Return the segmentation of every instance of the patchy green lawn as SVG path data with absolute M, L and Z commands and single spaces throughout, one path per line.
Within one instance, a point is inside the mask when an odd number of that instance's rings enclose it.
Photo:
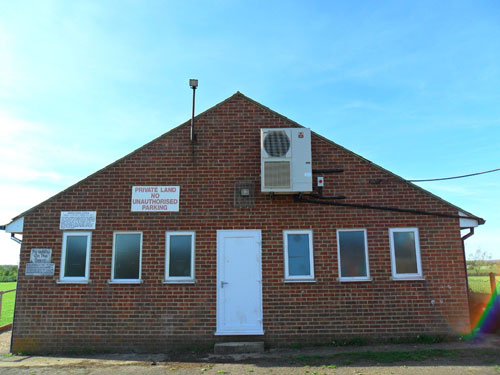
M 0 327 L 7 324 L 12 323 L 14 310 L 15 296 L 16 292 L 11 292 L 3 295 L 2 302 L 2 309 L 0 319 Z M 17 282 L 0 282 L 0 289 L 1 291 L 5 290 L 16 289 Z
M 490 283 L 489 276 L 469 276 L 468 279 L 469 287 L 472 291 L 474 293 L 491 293 Z M 497 290 L 500 294 L 500 276 L 496 276 L 497 288 Z

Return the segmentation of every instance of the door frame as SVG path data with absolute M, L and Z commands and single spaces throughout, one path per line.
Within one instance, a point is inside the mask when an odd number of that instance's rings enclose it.
M 217 267 L 216 288 L 217 292 L 216 301 L 216 331 L 213 335 L 263 335 L 263 309 L 262 286 L 262 237 L 260 229 L 242 229 L 240 230 L 217 230 Z M 222 314 L 223 295 L 221 291 L 222 273 L 223 269 L 222 266 L 224 263 L 222 247 L 222 241 L 225 234 L 237 235 L 239 233 L 248 238 L 248 234 L 252 234 L 256 238 L 258 255 L 258 282 L 258 289 L 260 304 L 260 326 L 258 329 L 250 331 L 227 331 L 222 329 Z

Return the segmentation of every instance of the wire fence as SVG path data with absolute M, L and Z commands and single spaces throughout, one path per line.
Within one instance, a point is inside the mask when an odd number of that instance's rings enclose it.
M 492 277 L 488 274 L 480 274 L 478 275 L 469 275 L 468 280 L 469 288 L 472 293 L 491 294 L 492 292 Z M 500 292 L 500 275 L 493 275 L 494 279 L 495 286 L 498 294 Z

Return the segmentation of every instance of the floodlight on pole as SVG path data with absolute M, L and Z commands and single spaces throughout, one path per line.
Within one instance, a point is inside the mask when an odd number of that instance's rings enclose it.
M 189 82 L 189 86 L 192 88 L 193 92 L 192 112 L 191 125 L 191 129 L 190 138 L 191 142 L 195 142 L 196 140 L 196 135 L 194 131 L 194 122 L 195 102 L 195 93 L 198 86 L 198 80 L 196 79 L 190 79 Z

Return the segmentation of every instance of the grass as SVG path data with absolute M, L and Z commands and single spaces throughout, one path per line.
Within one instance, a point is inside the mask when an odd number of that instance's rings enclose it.
M 490 281 L 488 276 L 469 276 L 468 279 L 469 287 L 472 291 L 474 293 L 491 293 L 490 285 Z M 497 285 L 497 290 L 500 294 L 500 277 L 498 276 L 496 277 Z
M 15 296 L 16 292 L 11 292 L 3 295 L 2 302 L 2 309 L 0 319 L 0 327 L 7 324 L 12 323 L 13 319 L 14 308 Z M 17 282 L 0 282 L 0 289 L 1 291 L 5 290 L 16 289 Z
M 500 261 L 496 260 L 495 261 L 489 260 L 467 260 L 467 270 L 469 275 L 480 274 L 487 274 L 491 272 L 498 274 L 500 271 Z

